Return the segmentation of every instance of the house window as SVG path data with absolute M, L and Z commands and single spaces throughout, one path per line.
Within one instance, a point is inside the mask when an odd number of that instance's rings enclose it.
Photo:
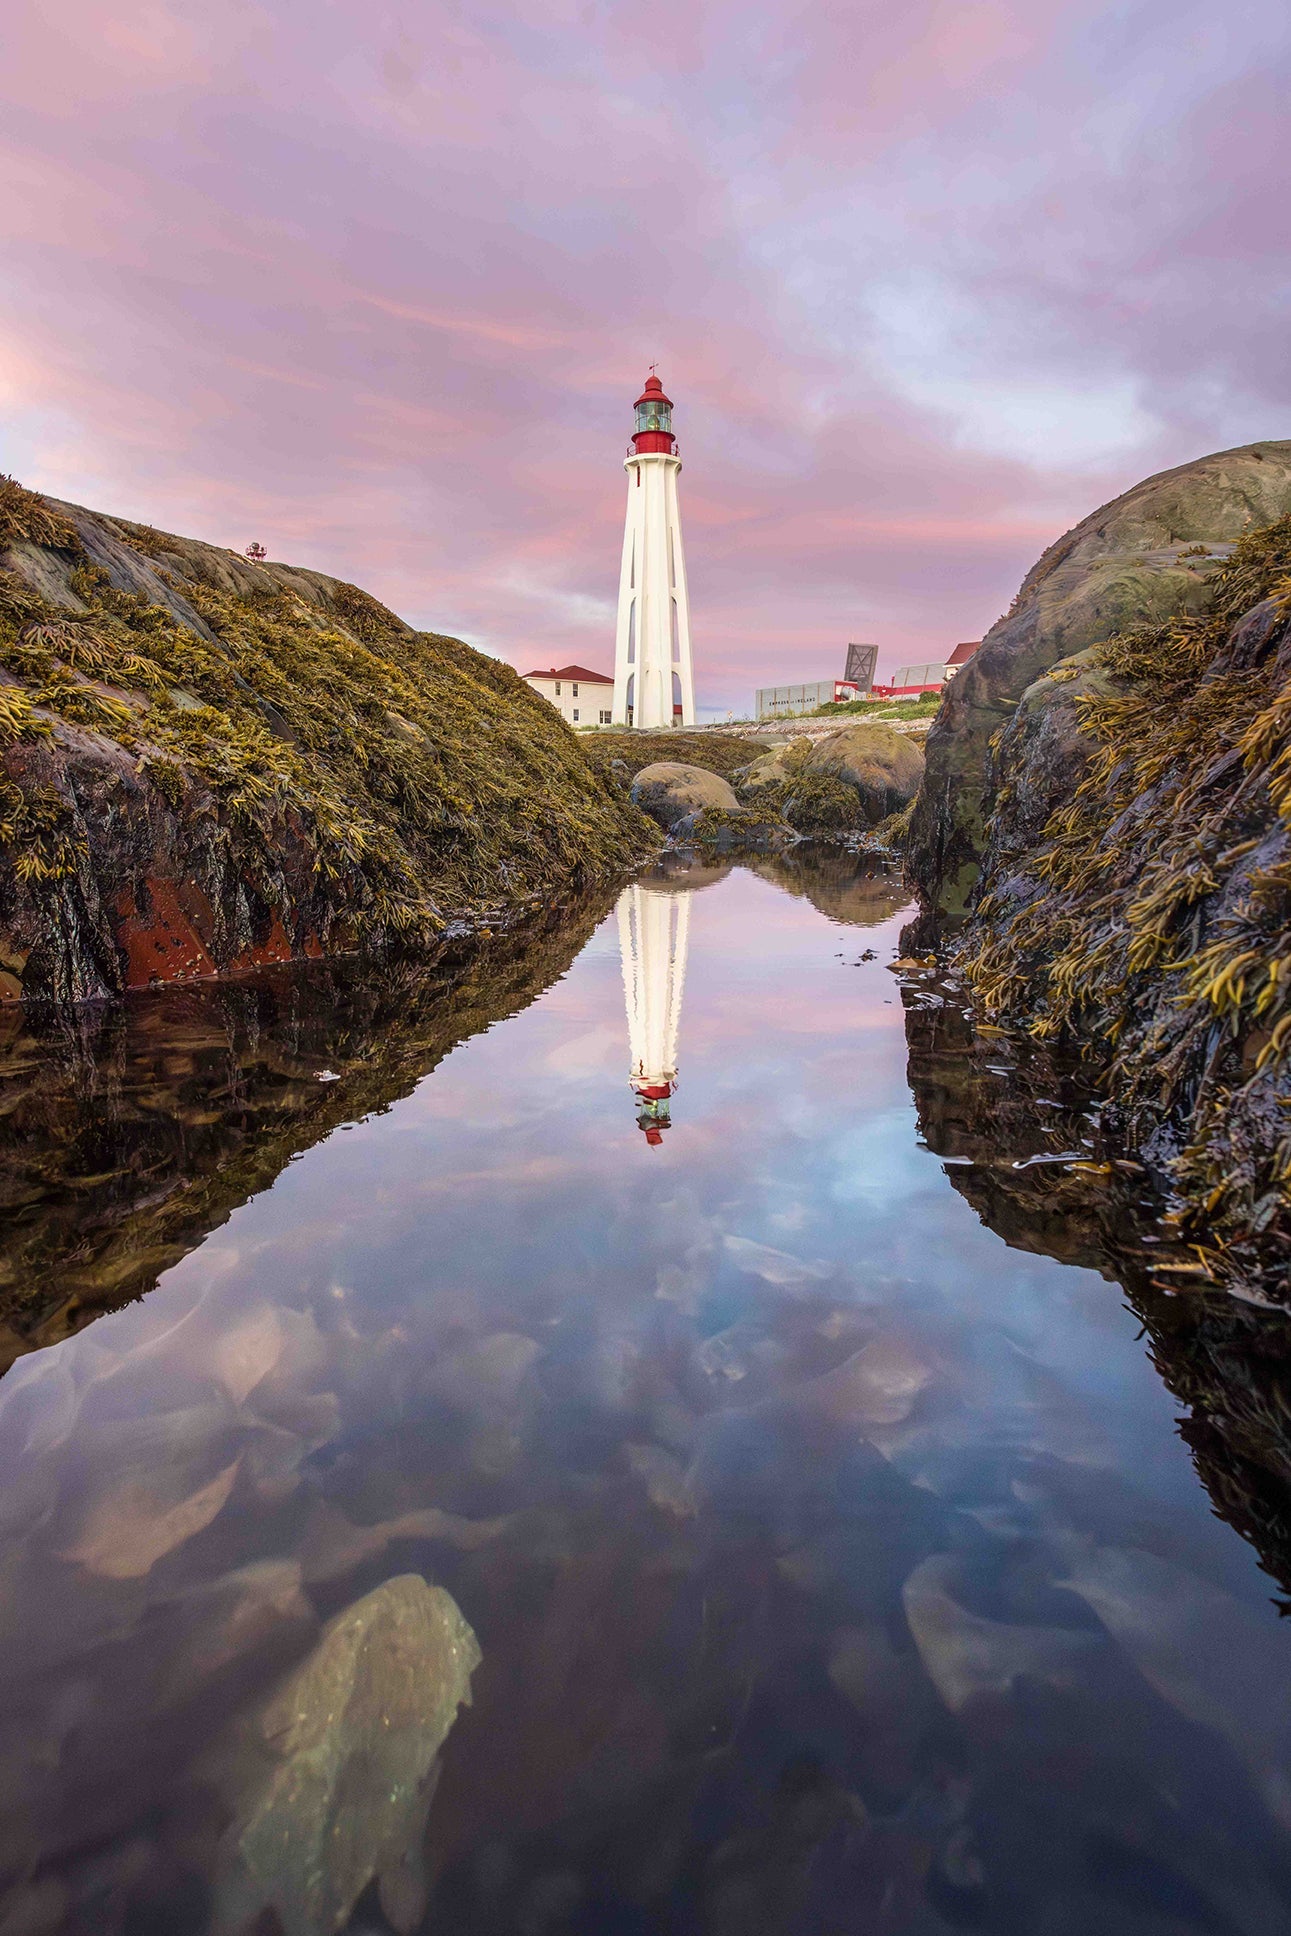
M 580 716 L 578 708 L 572 708 L 572 717 L 573 721 L 577 722 Z
M 578 698 L 579 691 L 578 682 L 573 682 L 571 688 L 573 698 Z
M 599 715 L 599 723 L 602 725 L 607 725 L 612 723 L 612 714 L 611 710 L 605 709 L 601 709 Z

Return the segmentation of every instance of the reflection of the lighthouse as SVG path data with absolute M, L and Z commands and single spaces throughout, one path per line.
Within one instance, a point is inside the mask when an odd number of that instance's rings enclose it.
M 617 912 L 631 1059 L 630 1083 L 638 1104 L 638 1124 L 650 1146 L 660 1146 L 664 1130 L 671 1126 L 670 1103 L 677 1080 L 678 1032 L 687 961 L 690 899 L 694 892 L 724 878 L 730 871 L 730 862 L 714 864 L 681 854 L 668 856 L 651 873 L 628 886 L 618 899 Z
M 631 1059 L 630 1083 L 638 1105 L 637 1122 L 649 1146 L 659 1147 L 671 1122 L 671 1100 L 677 1084 L 678 1035 L 688 953 L 690 905 L 693 894 L 727 877 L 733 862 L 705 860 L 685 850 L 667 855 L 650 873 L 626 887 L 616 903 Z M 865 927 L 877 924 L 905 905 L 907 898 L 899 877 L 877 863 L 868 871 L 859 869 L 854 855 L 807 847 L 786 854 L 752 856 L 742 863 L 791 894 L 804 895 L 836 925 Z
M 631 1055 L 631 1085 L 638 1102 L 638 1123 L 652 1147 L 661 1144 L 663 1130 L 670 1126 L 670 1103 L 677 1076 L 677 1045 L 688 948 L 689 894 L 664 881 L 637 882 L 626 888 L 618 901 L 617 913 Z

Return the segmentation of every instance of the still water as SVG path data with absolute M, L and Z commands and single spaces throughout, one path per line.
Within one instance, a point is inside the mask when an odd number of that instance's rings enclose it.
M 1083 1098 L 1060 1071 L 1029 1082 L 1008 1042 L 974 1039 L 951 989 L 893 976 L 904 898 L 892 880 L 839 857 L 721 869 L 675 865 L 622 897 L 421 967 L 321 968 L 147 1000 L 73 1024 L 10 1021 L 0 1139 L 7 1233 L 0 1297 L 10 1369 L 0 1384 L 0 1850 L 3 1936 L 329 1936 L 332 1931 L 577 1936 L 1155 1936 L 1291 1931 L 1291 1627 L 1279 1621 L 1272 1415 L 1220 1314 L 1203 1341 L 1180 1298 L 1130 1310 L 1108 1258 L 1155 1240 L 1148 1211 L 1127 1239 L 1105 1175 L 1070 1168 L 1096 1153 Z M 1210 1401 L 1221 1374 L 1240 1392 L 1241 1448 Z

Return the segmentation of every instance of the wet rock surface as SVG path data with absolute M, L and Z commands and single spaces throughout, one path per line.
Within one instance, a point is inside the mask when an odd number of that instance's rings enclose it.
M 1291 445 L 1230 452 L 1148 482 L 1087 521 L 1042 560 L 1025 583 L 1016 612 L 995 631 L 942 706 L 909 836 L 906 867 L 927 898 L 907 945 L 949 949 L 986 1018 L 1081 1047 L 1099 1074 L 1109 1129 L 1115 1123 L 1122 1153 L 1154 1169 L 1208 1278 L 1262 1304 L 1291 1304 L 1291 1202 L 1286 1121 L 1291 1020 L 1284 964 L 1291 949 L 1291 877 L 1285 747 L 1291 708 L 1291 638 L 1284 591 L 1291 565 L 1291 515 L 1256 527 L 1256 510 L 1291 505 Z M 1108 574 L 1137 591 L 1126 601 L 1110 594 Z M 1151 547 L 1163 527 L 1175 534 L 1169 554 Z
M 926 742 L 927 774 L 913 818 L 908 849 L 910 876 L 927 905 L 945 918 L 962 919 L 975 900 L 1000 782 L 992 763 L 991 740 L 1009 721 L 1024 693 L 1053 666 L 1122 631 L 1203 609 L 1207 576 L 1243 531 L 1291 512 L 1291 443 L 1271 441 L 1216 454 L 1153 477 L 1092 514 L 1047 550 L 1025 580 L 1012 609 L 991 628 L 974 658 L 949 686 Z
M 615 878 L 651 849 L 650 827 L 589 768 L 572 733 L 511 670 L 450 638 L 417 632 L 356 587 L 42 499 L 10 484 L 0 551 L 0 999 L 79 1003 L 158 983 L 237 973 L 291 959 L 436 938 L 453 925 L 505 918 L 535 899 Z

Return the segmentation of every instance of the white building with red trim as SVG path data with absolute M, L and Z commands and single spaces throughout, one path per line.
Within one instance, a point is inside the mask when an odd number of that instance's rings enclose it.
M 566 722 L 574 726 L 605 726 L 611 724 L 614 686 L 612 678 L 572 663 L 564 667 L 533 671 L 523 675 L 525 682 L 558 710 Z

